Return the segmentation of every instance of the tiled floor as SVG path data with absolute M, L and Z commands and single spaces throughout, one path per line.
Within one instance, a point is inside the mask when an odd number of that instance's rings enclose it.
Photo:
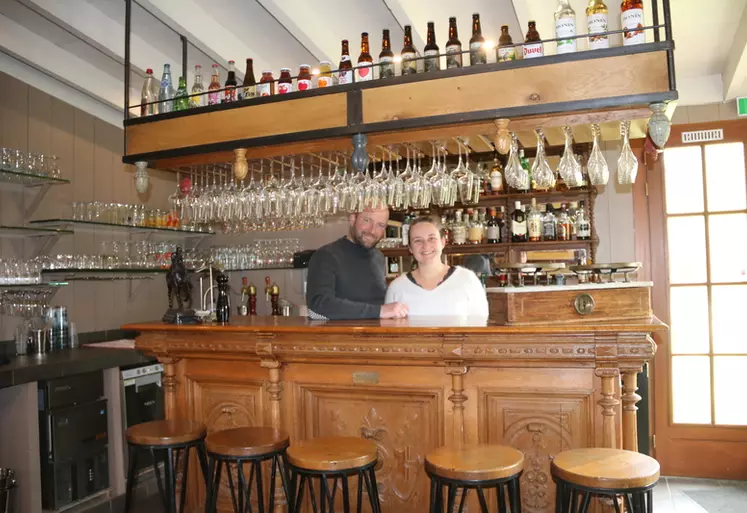
M 654 492 L 654 513 L 747 513 L 747 481 L 733 481 L 702 479 L 670 477 L 662 477 Z

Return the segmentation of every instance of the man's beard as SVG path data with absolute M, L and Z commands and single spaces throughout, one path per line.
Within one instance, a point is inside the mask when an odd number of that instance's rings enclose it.
M 380 239 L 373 238 L 372 242 L 368 246 L 368 241 L 365 241 L 361 234 L 361 236 L 353 229 L 351 229 L 350 234 L 353 241 L 357 244 L 365 248 L 370 249 L 376 246 Z

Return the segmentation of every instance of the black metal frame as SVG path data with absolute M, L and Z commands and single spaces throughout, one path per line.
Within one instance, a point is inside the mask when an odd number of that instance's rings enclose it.
M 559 478 L 553 477 L 556 484 L 556 502 L 555 513 L 588 513 L 592 497 L 603 497 L 611 499 L 616 513 L 621 513 L 622 509 L 618 502 L 618 497 L 623 499 L 626 512 L 631 513 L 653 513 L 653 488 L 657 485 L 658 481 L 648 486 L 628 489 L 600 488 L 588 487 L 568 482 Z
M 496 491 L 497 513 L 521 513 L 520 478 L 523 471 L 509 477 L 491 480 L 477 481 L 469 481 L 447 478 L 434 473 L 426 465 L 426 472 L 431 480 L 429 513 L 444 513 L 444 507 L 443 488 L 447 486 L 447 507 L 446 512 L 450 513 L 455 511 L 455 505 L 457 493 L 461 489 L 462 493 L 457 513 L 463 513 L 469 490 L 476 490 L 480 504 L 481 513 L 489 513 L 489 509 L 485 495 L 484 490 L 494 488 Z
M 334 505 L 337 491 L 337 480 L 340 479 L 342 490 L 343 513 L 351 513 L 348 477 L 358 475 L 357 500 L 356 505 L 358 513 L 362 512 L 362 492 L 365 485 L 372 513 L 382 513 L 378 495 L 378 489 L 374 468 L 377 460 L 364 466 L 350 469 L 320 471 L 305 469 L 290 464 L 293 506 L 289 509 L 289 513 L 302 513 L 304 489 L 308 488 L 309 495 L 313 513 L 331 513 L 335 511 Z M 313 485 L 313 478 L 319 478 L 319 501 L 318 505 Z M 333 479 L 331 488 L 328 482 L 329 478 Z

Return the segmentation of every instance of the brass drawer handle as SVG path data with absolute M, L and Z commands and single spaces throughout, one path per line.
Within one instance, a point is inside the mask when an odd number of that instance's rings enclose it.
M 587 315 L 592 313 L 595 307 L 595 302 L 592 296 L 589 294 L 584 293 L 577 296 L 574 301 L 574 307 L 576 311 L 579 315 Z

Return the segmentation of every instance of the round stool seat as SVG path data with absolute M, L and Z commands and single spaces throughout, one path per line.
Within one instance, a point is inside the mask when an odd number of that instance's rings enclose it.
M 660 466 L 656 460 L 646 455 L 637 452 L 605 448 L 586 448 L 571 450 L 559 453 L 553 460 L 551 467 L 552 475 L 559 478 L 568 483 L 596 489 L 622 490 L 647 487 L 656 483 L 659 478 Z
M 523 470 L 524 462 L 524 456 L 522 452 L 508 446 L 484 444 L 477 444 L 455 448 L 441 447 L 428 452 L 426 456 L 426 470 L 430 473 L 444 478 L 466 482 L 475 481 L 489 481 L 507 478 L 514 476 Z
M 287 452 L 288 461 L 291 465 L 303 469 L 317 471 L 336 471 L 360 468 L 376 461 L 377 457 L 377 448 L 374 442 L 366 439 L 353 437 L 323 437 L 298 442 L 290 446 Z
M 271 453 L 282 450 L 288 447 L 290 443 L 288 434 L 282 430 L 266 427 L 243 427 L 224 430 L 209 434 L 205 441 L 207 451 L 214 454 L 239 458 L 247 458 Z
M 138 424 L 127 429 L 126 436 L 128 442 L 135 445 L 156 446 L 164 446 L 188 443 L 204 438 L 206 435 L 206 428 L 204 424 L 200 422 L 192 420 L 161 420 Z

